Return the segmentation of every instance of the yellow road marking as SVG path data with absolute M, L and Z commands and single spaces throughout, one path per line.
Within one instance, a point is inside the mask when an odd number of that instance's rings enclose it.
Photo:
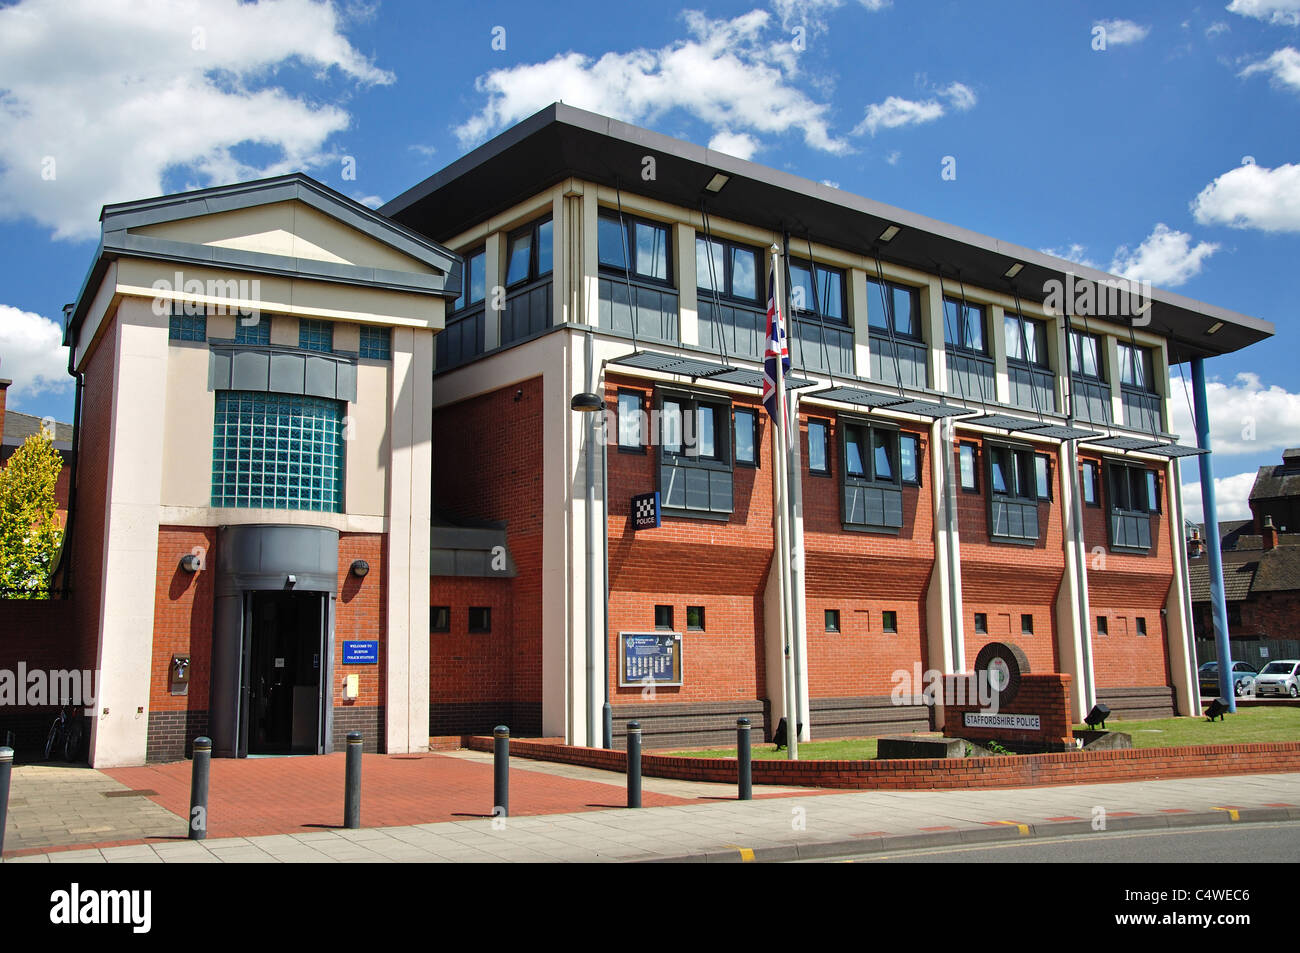
M 1229 814 L 1231 821 L 1236 822 L 1240 820 L 1238 809 L 1219 807 L 1215 807 L 1212 809 L 1217 810 L 1225 811 Z
M 1011 821 L 1002 820 L 994 823 L 1017 827 L 1021 836 L 1029 836 L 1030 834 L 1029 826 L 1027 824 Z

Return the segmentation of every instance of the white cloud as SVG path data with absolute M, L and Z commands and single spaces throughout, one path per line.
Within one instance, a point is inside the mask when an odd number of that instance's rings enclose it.
M 826 179 L 822 179 L 820 183 L 834 189 L 840 189 L 840 182 Z
M 648 122 L 679 108 L 716 128 L 764 136 L 798 130 L 808 146 L 837 155 L 850 152 L 850 146 L 830 132 L 829 107 L 813 100 L 790 82 L 796 73 L 795 57 L 786 37 L 768 43 L 770 15 L 764 10 L 755 10 L 730 20 L 712 20 L 693 10 L 683 14 L 690 38 L 658 49 L 638 49 L 625 53 L 608 52 L 596 60 L 576 52 L 560 53 L 548 61 L 494 70 L 476 80 L 475 89 L 488 97 L 483 109 L 454 129 L 463 146 L 468 147 L 557 100 L 630 122 Z
M 856 136 L 868 131 L 873 137 L 880 128 L 896 128 L 909 125 L 917 125 L 933 121 L 944 115 L 944 107 L 936 100 L 916 101 L 890 95 L 884 102 L 870 104 L 867 108 L 864 118 L 853 131 Z
M 879 129 L 888 129 L 933 122 L 947 113 L 939 98 L 946 99 L 950 107 L 959 111 L 970 110 L 977 102 L 976 94 L 967 86 L 957 81 L 935 91 L 937 95 L 924 100 L 911 100 L 892 95 L 882 102 L 870 104 L 867 108 L 863 119 L 853 130 L 854 135 L 868 133 L 874 136 Z
M 1214 480 L 1217 514 L 1220 522 L 1249 519 L 1251 515 L 1248 498 L 1256 477 L 1256 470 Z M 1197 523 L 1203 523 L 1203 509 L 1199 482 L 1186 483 L 1181 486 L 1185 518 Z
M 900 160 L 902 155 L 901 151 L 897 150 L 893 150 L 885 157 L 885 161 L 892 166 L 896 166 Z
M 1205 260 L 1217 251 L 1219 245 L 1203 241 L 1193 246 L 1190 234 L 1171 229 L 1163 223 L 1158 223 L 1150 235 L 1132 252 L 1125 246 L 1118 247 L 1109 269 L 1111 273 L 1133 280 L 1145 280 L 1162 287 L 1177 287 L 1199 273 Z
M 376 209 L 385 204 L 384 199 L 377 195 L 366 195 L 358 192 L 354 192 L 351 197 L 356 201 L 372 209 Z
M 1197 222 L 1204 225 L 1219 224 L 1237 228 L 1252 228 L 1276 232 L 1300 232 L 1300 164 L 1284 164 L 1272 169 L 1251 163 L 1239 167 L 1221 175 L 1204 188 L 1191 203 L 1191 209 Z
M 1228 23 L 1221 21 L 1216 21 L 1209 26 L 1205 31 L 1206 36 L 1212 38 L 1222 33 L 1230 31 L 1230 27 Z
M 788 31 L 797 26 L 804 26 L 815 31 L 824 31 L 827 27 L 825 15 L 839 8 L 844 0 L 772 0 L 771 6 L 780 19 L 782 28 Z
M 45 392 L 61 392 L 69 389 L 73 381 L 67 372 L 68 354 L 62 343 L 62 324 L 35 313 L 0 304 L 0 377 L 14 380 L 7 393 L 13 407 L 25 398 Z
M 1279 25 L 1300 25 L 1300 0 L 1232 0 L 1225 9 L 1229 12 Z
M 1300 393 L 1293 393 L 1278 385 L 1265 386 L 1256 373 L 1240 372 L 1229 384 L 1213 378 L 1206 383 L 1207 400 L 1210 416 L 1211 448 L 1216 457 L 1244 454 L 1268 454 L 1300 444 Z M 1189 441 L 1196 432 L 1189 407 L 1191 390 L 1190 374 L 1181 377 L 1176 369 L 1170 376 L 1173 431 Z
M 760 143 L 750 135 L 743 133 L 733 133 L 726 129 L 718 131 L 710 140 L 706 148 L 747 160 L 760 148 Z
M 355 50 L 340 31 L 343 18 L 333 4 L 316 0 L 267 0 L 253 5 L 232 0 L 194 0 L 186 4 L 106 2 L 102 0 L 25 0 L 0 10 L 0 202 L 0 218 L 27 217 L 52 228 L 57 238 L 87 238 L 98 234 L 98 210 L 104 204 L 161 194 L 168 172 L 191 178 L 196 187 L 320 165 L 325 140 L 350 124 L 345 109 L 271 85 L 276 70 L 304 66 L 321 85 L 333 74 L 353 83 L 384 84 L 394 79 Z M 252 146 L 270 156 L 255 162 L 239 158 L 239 146 Z
M 1295 91 L 1300 91 L 1300 52 L 1292 47 L 1286 47 L 1275 52 L 1266 59 L 1248 66 L 1239 73 L 1240 77 L 1246 77 L 1259 73 L 1269 74 L 1274 84 Z
M 1150 31 L 1150 27 L 1139 25 L 1133 21 L 1122 19 L 1111 19 L 1094 21 L 1094 28 L 1100 26 L 1105 32 L 1106 46 L 1116 46 L 1137 43 L 1146 38 Z
M 1063 248 L 1051 248 L 1039 249 L 1045 254 L 1094 269 L 1102 269 L 1100 265 L 1087 257 L 1087 247 L 1079 243 L 1073 243 Z

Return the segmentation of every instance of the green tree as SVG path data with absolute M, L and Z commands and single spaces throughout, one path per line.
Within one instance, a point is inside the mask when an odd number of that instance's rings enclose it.
M 13 454 L 0 472 L 0 594 L 9 598 L 42 598 L 47 594 L 49 579 L 63 536 L 57 516 L 56 485 L 62 465 L 61 457 L 53 445 L 53 435 L 43 427 L 39 433 L 28 438 Z

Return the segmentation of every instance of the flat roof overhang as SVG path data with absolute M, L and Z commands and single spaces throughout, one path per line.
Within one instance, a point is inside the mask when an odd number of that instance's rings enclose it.
M 820 243 L 934 274 L 938 272 L 987 289 L 1018 292 L 1022 299 L 1043 303 L 1049 281 L 1065 282 L 1067 273 L 1094 283 L 1117 278 L 1105 273 L 776 170 L 556 102 L 509 129 L 387 203 L 378 211 L 440 243 L 572 176 L 696 210 L 705 199 L 710 214 L 778 232 L 807 234 Z M 1275 334 L 1272 323 L 1152 287 L 1148 329 L 1171 340 L 1171 362 L 1234 352 Z M 641 180 L 642 159 L 654 155 L 657 175 L 651 183 Z M 706 192 L 706 186 L 718 171 L 730 177 L 719 193 Z M 892 224 L 900 229 L 891 241 L 875 246 L 882 232 Z M 1013 281 L 1004 276 L 1016 262 L 1024 266 Z

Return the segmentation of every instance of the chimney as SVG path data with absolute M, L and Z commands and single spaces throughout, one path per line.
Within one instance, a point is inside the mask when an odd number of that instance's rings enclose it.
M 1276 548 L 1278 544 L 1278 532 L 1273 523 L 1271 516 L 1266 516 L 1264 522 L 1262 537 L 1263 541 L 1263 550 L 1267 552 Z
M 8 379 L 0 379 L 0 439 L 3 439 L 6 408 L 7 392 L 7 388 L 11 385 L 12 381 Z
M 1197 558 L 1204 555 L 1204 548 L 1202 539 L 1201 539 L 1199 530 L 1193 529 L 1191 538 L 1188 543 L 1188 554 L 1190 558 Z

